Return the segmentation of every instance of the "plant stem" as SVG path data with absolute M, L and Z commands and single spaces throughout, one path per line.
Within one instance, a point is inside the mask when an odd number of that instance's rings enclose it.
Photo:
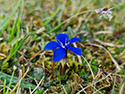
M 67 68 L 66 62 L 67 58 L 67 53 L 63 59 L 62 59 L 60 64 L 59 67 L 59 73 L 62 77 L 64 75 Z

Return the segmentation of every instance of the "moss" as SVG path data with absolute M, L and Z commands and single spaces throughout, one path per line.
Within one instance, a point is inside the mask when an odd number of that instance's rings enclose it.
M 0 44 L 0 53 L 2 53 L 6 55 L 8 54 L 10 49 L 10 45 L 5 42 L 4 42 Z

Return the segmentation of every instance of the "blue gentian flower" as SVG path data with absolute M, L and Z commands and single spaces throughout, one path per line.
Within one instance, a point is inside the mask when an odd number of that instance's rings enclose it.
M 72 38 L 71 37 L 70 41 L 67 34 L 59 34 L 56 36 L 57 42 L 53 41 L 49 42 L 44 48 L 44 49 L 48 49 L 51 50 L 56 49 L 54 50 L 53 61 L 56 62 L 57 62 L 64 58 L 67 54 L 67 49 L 68 49 L 76 54 L 80 56 L 82 55 L 82 50 L 79 48 L 73 47 L 69 45 L 71 44 L 78 41 L 82 41 L 82 39 L 76 37 Z

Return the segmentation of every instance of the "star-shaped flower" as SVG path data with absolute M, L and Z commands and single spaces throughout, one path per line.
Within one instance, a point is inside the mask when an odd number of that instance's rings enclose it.
M 80 56 L 82 55 L 82 50 L 79 48 L 73 47 L 69 45 L 71 44 L 78 41 L 82 41 L 82 39 L 76 37 L 72 38 L 71 37 L 70 41 L 67 34 L 59 34 L 56 36 L 57 42 L 53 41 L 51 41 L 43 48 L 46 49 L 52 50 L 55 49 L 54 51 L 53 60 L 55 62 L 57 62 L 64 58 L 67 54 L 67 49 L 68 49 L 76 54 Z

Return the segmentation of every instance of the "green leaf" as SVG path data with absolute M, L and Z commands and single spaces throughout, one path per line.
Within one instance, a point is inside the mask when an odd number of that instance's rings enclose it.
M 30 83 L 23 80 L 20 85 L 20 87 L 24 88 L 29 89 L 29 86 L 32 90 L 33 89 L 37 86 L 35 85 Z M 6 78 L 6 84 L 9 84 L 11 79 L 11 76 L 2 72 L 0 72 L 0 78 L 3 82 Z M 17 77 L 13 77 L 12 82 L 11 80 L 11 85 L 16 85 L 18 83 L 19 79 Z
M 41 76 L 43 76 L 43 69 L 41 68 L 34 68 L 34 70 L 33 77 L 39 80 L 41 79 Z

